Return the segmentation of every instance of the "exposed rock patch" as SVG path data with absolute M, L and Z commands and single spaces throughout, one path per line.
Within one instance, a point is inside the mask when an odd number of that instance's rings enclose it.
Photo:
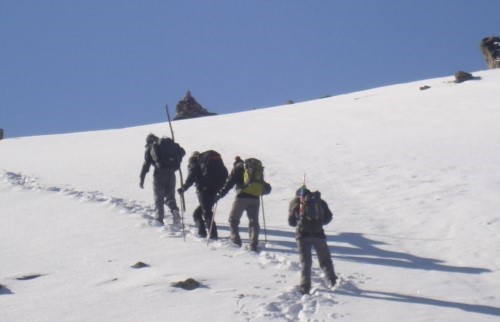
M 215 113 L 210 113 L 207 109 L 203 108 L 201 104 L 200 105 L 192 95 L 190 91 L 188 91 L 183 99 L 179 101 L 176 107 L 176 115 L 174 120 L 186 119 L 195 118 L 206 116 L 218 115 Z
M 455 75 L 455 83 L 461 83 L 465 81 L 472 80 L 478 80 L 482 78 L 480 77 L 476 77 L 469 73 L 461 71 L 458 71 Z
M 132 268 L 139 269 L 149 267 L 149 265 L 140 261 L 131 266 Z
M 25 275 L 18 277 L 16 277 L 16 280 L 21 280 L 21 281 L 34 279 L 42 276 L 42 274 L 28 274 L 30 275 Z
M 181 288 L 187 290 L 193 290 L 201 286 L 201 284 L 197 281 L 192 278 L 189 278 L 183 281 L 172 282 L 170 285 L 174 287 Z

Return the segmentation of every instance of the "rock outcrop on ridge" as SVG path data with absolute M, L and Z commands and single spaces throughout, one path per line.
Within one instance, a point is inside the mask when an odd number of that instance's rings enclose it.
M 200 105 L 191 94 L 189 90 L 183 99 L 179 101 L 176 107 L 176 115 L 174 120 L 187 119 L 200 117 L 207 116 L 217 115 L 216 113 L 212 113 L 207 110 Z

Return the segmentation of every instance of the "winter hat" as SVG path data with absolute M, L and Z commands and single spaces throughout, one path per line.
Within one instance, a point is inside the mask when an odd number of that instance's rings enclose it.
M 149 133 L 146 139 L 146 147 L 150 145 L 155 141 L 159 139 L 157 136 L 151 133 Z
M 194 151 L 191 155 L 189 159 L 189 162 L 194 162 L 192 161 L 198 160 L 198 158 L 200 154 L 198 151 Z
M 236 166 L 238 163 L 243 162 L 241 158 L 239 157 L 241 156 L 237 156 L 236 155 L 235 160 L 233 164 L 233 166 Z
M 304 186 L 299 187 L 296 191 L 296 196 L 299 197 L 302 195 L 302 190 L 304 194 L 304 196 L 305 196 L 311 193 L 310 190 L 309 190 Z M 304 192 L 303 190 L 304 188 Z

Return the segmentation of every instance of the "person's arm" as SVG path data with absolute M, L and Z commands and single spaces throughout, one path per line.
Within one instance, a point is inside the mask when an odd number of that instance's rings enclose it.
M 218 200 L 222 198 L 237 184 L 238 180 L 242 180 L 239 178 L 242 177 L 243 173 L 243 167 L 239 165 L 236 165 L 232 170 L 226 181 L 226 182 L 217 195 L 217 200 Z
M 326 225 L 331 222 L 332 218 L 333 218 L 333 214 L 329 208 L 328 204 L 323 200 L 321 198 L 321 204 L 324 210 L 324 219 L 323 224 Z
M 193 161 L 189 163 L 188 168 L 188 175 L 185 182 L 183 186 L 178 189 L 178 193 L 182 193 L 186 191 L 192 186 L 199 174 L 199 166 L 198 162 L 194 161 Z
M 149 147 L 147 150 L 146 148 L 144 160 L 141 170 L 140 177 L 140 188 L 144 188 L 144 182 L 146 174 L 149 172 L 150 167 L 153 162 L 153 161 L 149 152 Z
M 297 226 L 299 218 L 299 207 L 300 201 L 298 197 L 296 197 L 290 202 L 289 207 L 288 222 L 290 226 L 295 227 Z

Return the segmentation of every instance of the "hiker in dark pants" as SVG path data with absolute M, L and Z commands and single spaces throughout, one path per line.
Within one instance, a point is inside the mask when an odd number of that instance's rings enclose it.
M 210 150 L 200 154 L 197 150 L 192 154 L 189 160 L 188 171 L 188 175 L 183 186 L 178 189 L 179 194 L 184 194 L 194 183 L 196 186 L 196 193 L 199 201 L 199 205 L 195 210 L 193 214 L 193 218 L 198 228 L 198 237 L 206 238 L 208 234 L 207 230 L 211 227 L 210 238 L 215 240 L 218 239 L 217 225 L 213 219 L 213 208 L 216 201 L 216 196 L 218 191 L 227 178 L 228 173 L 218 152 Z
M 311 286 L 312 248 L 314 248 L 318 257 L 319 265 L 324 272 L 328 283 L 328 287 L 331 288 L 335 286 L 337 281 L 331 256 L 323 226 L 329 223 L 332 219 L 333 215 L 325 201 L 321 199 L 321 194 L 317 191 L 313 193 L 304 187 L 297 189 L 296 197 L 290 203 L 288 221 L 290 226 L 297 227 L 296 232 L 296 238 L 298 250 L 300 258 L 301 268 L 300 290 L 302 294 L 309 294 Z
M 165 214 L 164 205 L 168 207 L 172 214 L 173 218 L 173 224 L 179 224 L 181 219 L 175 197 L 175 192 L 176 180 L 175 173 L 179 168 L 182 158 L 185 154 L 185 150 L 176 143 L 171 143 L 173 144 L 176 156 L 170 157 L 176 160 L 172 163 L 164 162 L 154 160 L 155 154 L 152 150 L 158 146 L 160 139 L 153 134 L 149 134 L 146 139 L 146 147 L 143 166 L 142 167 L 140 175 L 140 188 L 144 189 L 144 183 L 145 177 L 152 165 L 154 166 L 153 179 L 153 185 L 155 209 L 155 221 L 152 223 L 163 227 Z

